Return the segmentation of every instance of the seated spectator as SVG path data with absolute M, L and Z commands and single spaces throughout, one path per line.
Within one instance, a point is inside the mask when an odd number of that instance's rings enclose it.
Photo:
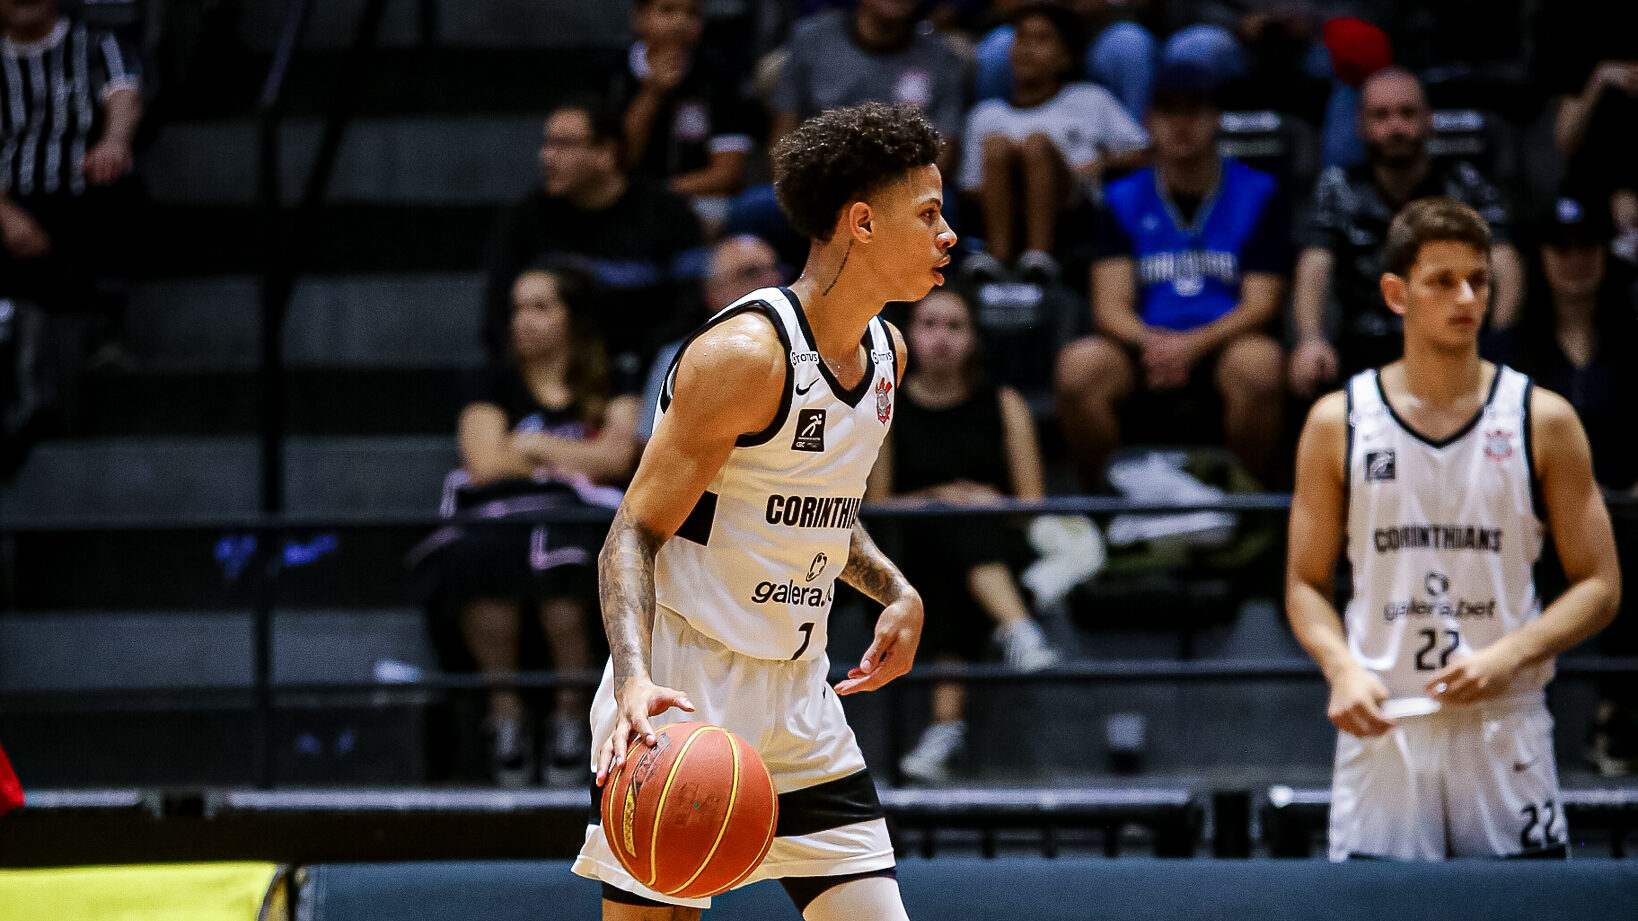
M 1057 376 L 1059 418 L 1085 487 L 1099 488 L 1107 458 L 1120 444 L 1120 410 L 1135 394 L 1213 390 L 1221 396 L 1226 444 L 1252 475 L 1265 475 L 1280 429 L 1282 349 L 1268 331 L 1281 306 L 1289 264 L 1289 213 L 1273 178 L 1218 155 L 1215 138 L 1219 115 L 1212 96 L 1213 77 L 1192 65 L 1173 65 L 1160 72 L 1147 124 L 1157 164 L 1108 186 L 1092 272 L 1092 311 L 1097 334 L 1070 344 L 1060 355 Z
M 1148 142 L 1147 135 L 1106 90 L 1088 83 L 1070 82 L 1079 71 L 1082 41 L 1080 20 L 1071 10 L 1055 3 L 1030 3 L 1013 13 L 1014 40 L 1010 52 L 1013 80 L 1009 99 L 980 102 L 969 116 L 965 132 L 960 186 L 981 203 L 986 254 L 968 259 L 963 270 L 969 274 L 999 275 L 1003 265 L 1014 263 L 1021 273 L 1049 282 L 1061 274 L 1054 254 L 1056 223 L 1061 212 L 1085 201 L 1087 187 L 1096 186 L 1104 170 L 1136 167 Z M 1023 224 L 1023 253 L 1017 252 L 1015 230 Z
M 631 20 L 637 40 L 630 49 L 627 67 L 617 75 L 610 94 L 624 113 L 624 164 L 636 174 L 664 181 L 676 194 L 717 199 L 739 193 L 743 184 L 746 159 L 752 146 L 746 104 L 741 100 L 734 70 L 699 47 L 704 23 L 704 0 L 637 0 Z
M 1075 0 L 1059 4 L 1075 11 L 1085 27 L 1082 34 L 1096 36 L 1075 64 L 1085 80 L 1105 86 L 1120 102 L 1133 119 L 1141 119 L 1146 110 L 1154 76 L 1157 54 L 1153 26 L 1158 18 L 1158 5 L 1146 0 L 1126 0 L 1112 4 L 1104 0 Z M 975 48 L 976 67 L 975 90 L 978 100 L 1009 99 L 1014 84 L 1009 52 L 1015 37 L 1013 21 L 1017 8 L 1032 4 L 1036 0 L 996 0 L 990 6 L 995 21 L 1002 22 L 986 32 Z
M 481 518 L 524 517 L 516 524 L 454 524 L 439 530 L 411 556 L 424 594 L 441 610 L 458 610 L 465 647 L 483 675 L 501 677 L 518 671 L 522 606 L 536 609 L 556 669 L 579 670 L 593 666 L 586 627 L 588 604 L 595 604 L 595 560 L 607 526 L 566 523 L 534 524 L 529 518 L 549 509 L 619 504 L 619 490 L 607 487 L 624 482 L 634 468 L 636 400 L 630 383 L 611 373 L 590 312 L 590 282 L 570 269 L 530 268 L 514 281 L 510 362 L 491 371 L 484 390 L 461 411 L 457 436 L 462 465 L 446 485 L 445 514 L 462 511 Z M 523 785 L 533 777 L 534 748 L 522 698 L 515 689 L 491 690 L 488 719 L 494 780 L 506 786 Z M 547 752 L 553 770 L 577 782 L 583 779 L 588 749 L 586 715 L 590 696 L 578 689 L 557 694 Z
M 131 247 L 128 223 L 136 195 L 129 175 L 133 164 L 132 140 L 142 113 L 136 60 L 113 36 L 58 13 L 57 0 L 0 0 L 0 247 L 0 295 L 27 298 L 52 311 L 94 311 L 100 314 L 102 346 L 117 347 L 122 299 L 98 288 L 97 281 L 131 268 L 123 259 Z
M 982 504 L 1003 496 L 1037 500 L 1044 495 L 1044 474 L 1030 410 L 1019 393 L 986 380 L 973 306 L 954 291 L 935 290 L 912 307 L 905 337 L 914 361 L 901 386 L 896 419 L 867 485 L 867 499 Z M 905 528 L 904 550 L 897 559 L 909 578 L 922 589 L 929 610 L 941 613 L 927 620 L 920 647 L 923 660 L 978 661 L 993 637 L 1008 664 L 1031 671 L 1056 663 L 1060 655 L 1047 644 L 1014 579 L 1013 568 L 1028 562 L 1030 553 L 1020 531 L 999 519 L 989 516 L 964 520 L 936 519 Z M 934 686 L 932 720 L 915 748 L 899 764 L 905 775 L 919 782 L 941 782 L 964 738 L 965 687 L 956 681 Z
M 1555 0 L 1540 7 L 1536 24 L 1537 80 L 1557 98 L 1553 140 L 1566 162 L 1564 194 L 1599 207 L 1608 205 L 1618 235 L 1617 252 L 1629 262 L 1638 262 L 1638 111 L 1638 6 L 1628 3 L 1612 4 L 1596 0 Z
M 1237 109 L 1272 109 L 1295 114 L 1322 125 L 1322 164 L 1326 166 L 1355 164 L 1362 156 L 1354 131 L 1359 102 L 1358 80 L 1346 76 L 1356 66 L 1364 43 L 1366 57 L 1381 59 L 1372 69 L 1392 62 L 1386 37 L 1376 25 L 1352 18 L 1344 30 L 1334 32 L 1335 14 L 1360 13 L 1381 20 L 1380 4 L 1318 0 L 1174 0 L 1166 6 L 1173 31 L 1161 50 L 1161 63 L 1187 62 L 1203 66 L 1228 85 L 1226 95 Z
M 1501 192 L 1468 162 L 1432 162 L 1426 147 L 1432 131 L 1432 114 L 1418 78 L 1406 71 L 1390 67 L 1372 75 L 1363 85 L 1359 133 L 1368 153 L 1365 164 L 1325 169 L 1318 183 L 1296 270 L 1292 309 L 1298 344 L 1291 361 L 1290 380 L 1293 391 L 1303 399 L 1314 397 L 1321 387 L 1368 368 L 1378 367 L 1399 358 L 1402 350 L 1402 320 L 1387 308 L 1379 292 L 1379 278 L 1385 270 L 1381 255 L 1389 222 L 1406 203 L 1424 196 L 1448 196 L 1476 208 L 1492 228 L 1492 285 L 1491 329 L 1506 330 L 1516 321 L 1523 296 L 1523 262 L 1509 241 L 1509 212 Z M 1325 307 L 1333 295 L 1340 306 L 1340 328 L 1333 339 L 1325 333 Z
M 966 66 L 943 35 L 923 32 L 918 26 L 919 0 L 859 0 L 852 11 L 826 9 L 797 21 L 776 57 L 782 59 L 767 105 L 771 116 L 769 148 L 802 121 L 829 109 L 872 101 L 920 106 L 945 138 L 948 146 L 939 154 L 938 165 L 945 177 L 955 176 L 956 143 L 965 113 Z M 763 184 L 748 189 L 732 203 L 725 225 L 725 233 L 753 235 L 769 241 L 787 264 L 800 265 L 807 259 L 808 241 L 792 229 L 778 205 L 772 185 Z M 956 197 L 947 194 L 943 212 L 950 222 L 958 222 Z
M 486 264 L 484 337 L 492 362 L 504 363 L 511 350 L 511 290 L 521 271 L 545 255 L 578 259 L 594 275 L 600 294 L 589 318 L 601 326 L 615 372 L 636 377 L 654 346 L 663 341 L 679 318 L 679 301 L 692 294 L 702 242 L 699 222 L 686 200 L 644 177 L 628 177 L 622 165 L 620 116 L 596 100 L 580 99 L 562 104 L 547 117 L 540 156 L 545 182 L 501 215 L 489 247 Z
M 1539 269 L 1543 284 L 1534 285 L 1518 328 L 1516 364 L 1538 384 L 1568 398 L 1583 423 L 1591 449 L 1594 476 L 1600 485 L 1614 494 L 1638 494 L 1638 432 L 1631 421 L 1638 412 L 1638 369 L 1631 357 L 1638 353 L 1638 315 L 1635 311 L 1631 272 L 1625 264 L 1607 259 L 1611 225 L 1601 201 L 1579 201 L 1559 198 L 1546 217 Z M 1589 754 L 1596 767 L 1605 775 L 1629 775 L 1638 771 L 1638 696 L 1629 677 L 1601 680 Z M 1622 658 L 1638 655 L 1638 629 L 1629 618 L 1619 618 L 1598 637 L 1603 654 Z M 1638 569 L 1638 547 L 1630 540 L 1620 540 L 1622 567 L 1629 579 Z
M 703 281 L 704 307 L 700 321 L 758 289 L 780 285 L 789 280 L 787 271 L 782 268 L 772 247 L 765 241 L 753 236 L 739 235 L 723 240 L 711 251 Z M 660 394 L 671 365 L 686 340 L 679 338 L 661 346 L 651 364 L 642 394 L 636 435 L 639 441 L 646 443 L 652 432 Z
M 917 28 L 918 0 L 859 0 L 853 12 L 826 11 L 796 23 L 787 46 L 789 54 L 770 105 L 773 115 L 772 138 L 778 140 L 802 121 L 829 109 L 872 101 L 918 105 L 946 138 L 958 137 L 966 105 L 964 64 L 941 36 L 921 33 Z M 947 149 L 939 164 L 944 173 L 951 173 L 953 151 Z

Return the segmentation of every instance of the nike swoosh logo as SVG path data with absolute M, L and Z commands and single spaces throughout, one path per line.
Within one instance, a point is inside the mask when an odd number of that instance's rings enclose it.
M 1534 764 L 1537 759 L 1532 759 L 1531 761 L 1525 762 L 1515 762 L 1513 765 L 1513 771 L 1516 773 L 1521 773 L 1529 769 Z
M 817 382 L 817 379 L 809 382 L 806 388 L 799 385 L 794 388 L 797 395 L 806 395 Z

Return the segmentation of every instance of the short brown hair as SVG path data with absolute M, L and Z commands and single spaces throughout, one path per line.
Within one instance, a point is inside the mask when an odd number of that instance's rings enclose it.
M 1491 235 L 1487 224 L 1477 211 L 1463 202 L 1447 197 L 1427 197 L 1411 202 L 1396 215 L 1389 227 L 1383 253 L 1383 259 L 1387 272 L 1403 277 L 1407 276 L 1425 244 L 1436 242 L 1456 242 L 1468 244 L 1487 254 L 1491 246 Z

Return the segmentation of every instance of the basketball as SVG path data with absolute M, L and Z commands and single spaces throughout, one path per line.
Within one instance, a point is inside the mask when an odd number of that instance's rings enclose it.
M 778 806 L 772 779 L 756 751 L 733 732 L 702 722 L 680 722 L 656 729 L 657 745 L 634 743 L 627 761 L 606 781 L 600 807 L 603 832 L 611 849 L 629 874 L 652 890 L 672 897 L 701 898 L 721 893 L 743 882 L 765 858 L 774 837 Z

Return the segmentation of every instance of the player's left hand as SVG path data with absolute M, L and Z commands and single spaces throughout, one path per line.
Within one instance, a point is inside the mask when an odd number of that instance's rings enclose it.
M 1493 645 L 1452 663 L 1432 676 L 1424 688 L 1430 697 L 1443 703 L 1460 705 L 1474 703 L 1496 696 L 1505 690 L 1519 667 L 1518 662 L 1501 646 Z
M 849 670 L 848 677 L 835 686 L 836 693 L 843 696 L 864 691 L 876 690 L 910 670 L 922 630 L 924 614 L 922 599 L 912 590 L 884 609 L 877 622 L 873 642 L 864 654 L 858 666 Z

